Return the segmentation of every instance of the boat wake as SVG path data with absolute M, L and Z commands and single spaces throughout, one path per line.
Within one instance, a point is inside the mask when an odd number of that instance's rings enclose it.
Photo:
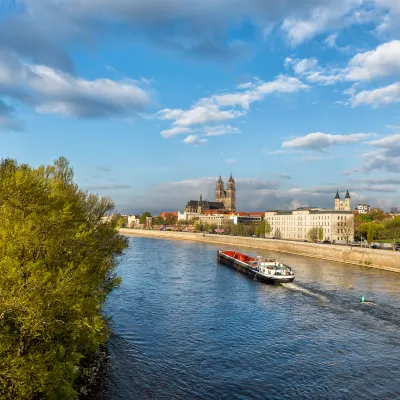
M 282 283 L 281 286 L 295 292 L 298 292 L 315 299 L 322 305 L 342 314 L 354 313 L 360 315 L 368 316 L 370 322 L 375 321 L 374 323 L 379 322 L 379 326 L 383 327 L 383 325 L 397 329 L 400 327 L 399 308 L 394 307 L 390 304 L 375 301 L 375 299 L 367 299 L 363 303 L 360 298 L 348 297 L 345 292 L 339 293 L 329 292 L 327 295 L 323 294 L 314 288 L 313 289 L 309 289 L 294 283 Z
M 291 290 L 303 293 L 305 295 L 316 298 L 322 301 L 327 302 L 330 300 L 325 296 L 321 294 L 307 289 L 294 283 L 282 283 L 281 285 Z

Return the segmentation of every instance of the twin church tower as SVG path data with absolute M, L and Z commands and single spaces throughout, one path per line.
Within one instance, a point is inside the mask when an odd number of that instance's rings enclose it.
M 184 210 L 189 213 L 203 213 L 207 211 L 217 210 L 226 211 L 236 211 L 236 190 L 235 181 L 231 174 L 227 184 L 227 187 L 225 191 L 224 183 L 221 176 L 219 178 L 216 184 L 215 201 L 212 202 L 207 200 L 203 200 L 202 195 L 200 195 L 200 200 L 189 200 Z
M 215 199 L 217 203 L 218 202 L 223 204 L 225 209 L 231 211 L 236 211 L 236 192 L 235 181 L 231 174 L 227 184 L 227 189 L 225 190 L 223 181 L 221 175 L 219 178 L 216 185 Z
M 348 190 L 347 190 L 344 201 L 341 200 L 338 190 L 337 191 L 335 198 L 335 210 L 346 211 L 351 211 L 351 200 L 350 195 Z

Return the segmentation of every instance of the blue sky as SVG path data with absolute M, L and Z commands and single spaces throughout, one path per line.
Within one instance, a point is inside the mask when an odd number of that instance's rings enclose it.
M 285 209 L 300 206 L 332 206 L 337 187 L 343 194 L 349 188 L 355 206 L 358 201 L 388 209 L 399 204 L 400 168 L 400 28 L 396 22 L 400 17 L 400 2 L 395 0 L 286 0 L 281 2 L 253 0 L 85 0 L 3 0 L 0 6 L 0 115 L 1 155 L 34 165 L 49 163 L 60 155 L 66 156 L 73 165 L 78 183 L 90 191 L 114 197 L 118 210 L 127 212 L 182 210 L 187 200 L 200 196 L 214 198 L 215 181 L 220 174 L 227 180 L 230 171 L 237 180 L 238 208 L 245 210 Z

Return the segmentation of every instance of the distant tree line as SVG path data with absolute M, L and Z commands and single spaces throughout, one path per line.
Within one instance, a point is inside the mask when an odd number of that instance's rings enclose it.
M 396 243 L 400 243 L 400 216 L 392 216 L 379 209 L 374 209 L 370 214 L 360 214 L 355 217 L 355 226 L 356 238 L 359 240 L 365 240 L 369 243 L 376 241 L 391 243 L 395 248 Z

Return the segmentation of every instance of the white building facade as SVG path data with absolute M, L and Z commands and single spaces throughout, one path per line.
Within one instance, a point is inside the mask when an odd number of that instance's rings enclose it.
M 133 228 L 137 227 L 140 223 L 140 216 L 138 215 L 128 215 L 127 218 L 128 220 L 127 225 L 129 228 Z
M 201 223 L 205 223 L 217 225 L 219 227 L 229 222 L 229 214 L 219 214 L 215 213 L 207 214 L 201 214 L 199 213 L 187 212 L 186 211 L 182 213 L 178 212 L 178 220 L 188 222 L 194 218 L 197 218 Z
M 231 215 L 229 219 L 231 223 L 236 224 L 234 225 L 243 224 L 256 224 L 261 222 L 262 218 L 261 216 L 255 216 L 245 215 L 247 216 L 241 215 Z
M 365 204 L 358 204 L 356 208 L 356 211 L 360 214 L 365 214 L 370 213 L 370 205 L 368 205 L 364 203 Z
M 316 208 L 301 208 L 293 211 L 267 211 L 265 214 L 265 219 L 270 225 L 272 229 L 270 234 L 266 235 L 267 238 L 277 237 L 282 239 L 303 240 L 309 240 L 308 234 L 312 228 L 322 228 L 323 232 L 323 240 L 328 240 L 337 243 L 345 243 L 354 240 L 354 216 L 352 211 L 340 210 L 331 210 Z

